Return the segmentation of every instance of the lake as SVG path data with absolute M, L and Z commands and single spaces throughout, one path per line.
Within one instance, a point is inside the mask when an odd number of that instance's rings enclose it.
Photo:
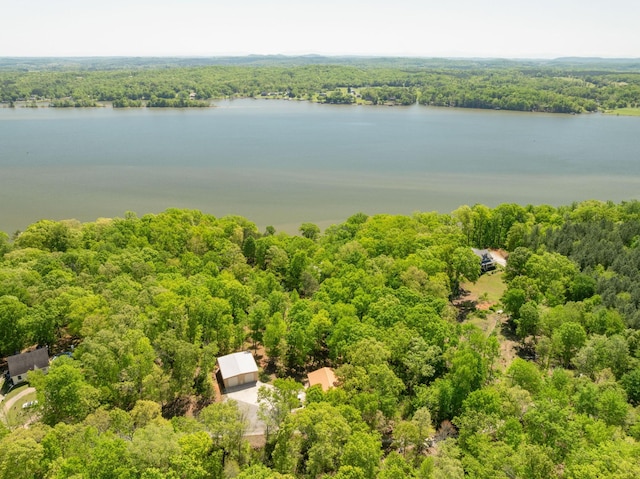
M 491 207 L 504 202 L 560 205 L 586 199 L 621 201 L 640 198 L 640 118 L 599 115 L 561 115 L 423 107 L 330 106 L 304 102 L 248 99 L 218 102 L 215 109 L 56 109 L 0 108 L 0 229 L 10 234 L 41 218 L 92 221 L 99 217 L 123 216 L 127 210 L 142 215 L 171 207 L 199 209 L 216 216 L 243 215 L 263 228 L 268 224 L 293 233 L 302 222 L 314 222 L 322 227 L 339 222 L 356 212 L 404 214 L 421 211 L 449 212 L 463 204 L 483 203 Z

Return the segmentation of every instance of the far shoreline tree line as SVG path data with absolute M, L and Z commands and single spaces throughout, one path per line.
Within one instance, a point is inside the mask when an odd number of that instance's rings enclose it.
M 270 98 L 304 100 L 335 104 L 405 105 L 418 104 L 435 106 L 563 113 L 580 113 L 640 107 L 640 66 L 617 69 L 606 65 L 541 64 L 494 61 L 473 67 L 454 61 L 414 63 L 409 66 L 398 67 L 391 58 L 389 67 L 371 60 L 356 64 L 323 64 L 282 66 L 277 64 L 252 66 L 240 65 L 184 66 L 173 64 L 164 67 L 127 65 L 103 70 L 78 66 L 60 69 L 52 66 L 26 71 L 5 66 L 0 71 L 0 101 L 12 106 L 92 107 L 110 104 L 116 108 L 148 107 L 173 108 L 207 107 L 215 100 L 235 98 Z

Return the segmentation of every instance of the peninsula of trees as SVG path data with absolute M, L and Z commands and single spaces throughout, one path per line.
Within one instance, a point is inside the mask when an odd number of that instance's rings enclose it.
M 405 216 L 356 214 L 322 233 L 314 223 L 301 224 L 299 237 L 267 229 L 263 233 L 241 216 L 217 218 L 197 211 L 173 209 L 139 217 L 133 213 L 89 223 L 41 220 L 12 238 L 0 234 L 0 357 L 41 345 L 56 353 L 73 350 L 52 362 L 48 373 L 29 373 L 39 402 L 30 409 L 27 424 L 0 425 L 0 478 L 337 478 L 639 478 L 640 472 L 640 201 L 615 203 L 590 201 L 566 206 L 462 206 L 450 214 L 421 213 Z M 264 398 L 272 407 L 264 410 L 269 427 L 265 445 L 252 445 L 244 435 L 246 423 L 233 402 L 219 402 L 213 372 L 217 356 L 248 349 L 261 361 L 261 378 L 275 387 Z M 304 405 L 296 400 L 304 373 L 322 366 L 333 366 L 339 382 L 326 393 L 316 387 L 307 390 Z M 480 262 L 470 247 L 500 249 L 508 257 L 507 268 L 480 276 Z M 470 306 L 464 296 L 476 280 L 494 287 Z
M 122 58 L 68 59 L 0 59 L 0 101 L 10 105 L 36 106 L 46 104 L 56 107 L 84 107 L 110 104 L 114 107 L 204 107 L 219 98 L 285 98 L 340 104 L 369 104 L 406 105 L 418 103 L 425 105 L 566 113 L 576 113 L 623 109 L 638 109 L 640 105 L 640 60 L 571 59 L 544 61 L 462 60 L 400 58 L 280 57 L 276 56 L 202 59 L 132 59 Z

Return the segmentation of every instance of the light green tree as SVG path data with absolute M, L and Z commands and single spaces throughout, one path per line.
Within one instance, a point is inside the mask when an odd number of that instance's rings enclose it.
M 356 432 L 350 436 L 345 445 L 341 460 L 341 465 L 356 467 L 362 471 L 366 479 L 374 479 L 379 466 L 382 450 L 380 437 L 376 435 L 364 432 Z
M 300 226 L 299 230 L 302 236 L 309 239 L 314 240 L 318 239 L 320 232 L 320 228 L 316 225 L 312 223 L 304 223 Z
M 569 366 L 571 360 L 577 352 L 586 342 L 586 334 L 583 327 L 579 324 L 572 322 L 563 323 L 553 334 L 552 339 L 552 345 L 554 353 L 565 367 Z
M 78 362 L 62 356 L 54 362 L 46 375 L 40 369 L 29 374 L 29 380 L 37 390 L 38 398 L 42 410 L 43 420 L 46 424 L 54 425 L 60 422 L 72 423 L 80 421 L 99 406 L 99 391 L 86 382 Z
M 199 419 L 205 426 L 212 438 L 214 446 L 223 450 L 225 454 L 233 457 L 238 458 L 241 452 L 242 439 L 248 426 L 248 422 L 246 418 L 239 408 L 236 402 L 232 400 L 228 400 L 223 402 L 214 403 L 206 407 L 200 412 Z
M 44 447 L 32 437 L 18 437 L 8 436 L 0 441 L 0 477 L 4 479 L 26 479 L 43 477 L 44 463 Z
M 267 441 L 272 431 L 276 431 L 282 424 L 291 411 L 291 410 L 300 406 L 298 395 L 303 388 L 301 384 L 290 378 L 284 379 L 279 378 L 274 381 L 273 387 L 265 386 L 261 386 L 258 391 L 258 399 L 259 403 L 258 416 L 266 425 L 266 433 Z
M 27 313 L 27 306 L 14 296 L 5 295 L 0 298 L 0 356 L 8 356 L 19 352 L 23 345 L 24 332 L 22 331 L 21 320 Z

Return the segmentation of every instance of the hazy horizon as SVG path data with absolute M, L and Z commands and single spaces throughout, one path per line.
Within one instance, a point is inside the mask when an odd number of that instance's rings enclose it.
M 108 2 L 87 2 L 83 0 L 26 0 L 22 2 L 0 0 L 4 20 L 0 35 L 0 57 L 86 57 L 109 56 L 140 57 L 181 57 L 266 55 L 298 55 L 455 58 L 549 59 L 567 57 L 640 58 L 640 36 L 637 32 L 637 20 L 640 16 L 640 2 L 628 0 L 610 0 L 605 7 L 576 0 L 540 0 L 534 4 L 519 4 L 505 0 L 494 0 L 490 3 L 462 0 L 449 4 L 433 0 L 371 0 L 367 2 L 327 0 L 300 3 L 292 0 L 219 2 L 207 0 L 112 0 Z
M 633 57 L 611 56 L 587 56 L 567 55 L 555 57 L 510 57 L 488 56 L 438 56 L 416 55 L 397 55 L 353 54 L 348 53 L 340 54 L 322 54 L 313 52 L 296 54 L 277 53 L 263 53 L 192 55 L 187 54 L 179 55 L 163 54 L 153 55 L 111 55 L 107 54 L 99 55 L 0 55 L 0 58 L 70 58 L 74 59 L 93 58 L 142 58 L 146 59 L 157 58 L 199 59 L 222 58 L 278 57 L 293 58 L 315 57 L 324 58 L 336 58 L 393 59 L 398 58 L 434 60 L 497 60 L 520 61 L 556 61 L 577 59 L 582 60 L 640 60 L 640 55 Z

